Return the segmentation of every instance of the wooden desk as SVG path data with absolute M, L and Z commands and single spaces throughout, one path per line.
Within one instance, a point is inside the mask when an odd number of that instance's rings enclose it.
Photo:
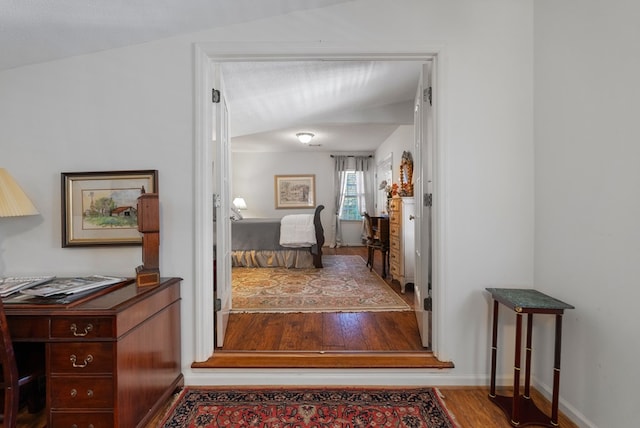
M 66 427 L 121 428 L 141 427 L 146 425 L 177 387 L 182 385 L 180 330 L 180 278 L 162 278 L 159 285 L 139 288 L 130 280 L 69 304 L 50 304 L 6 303 L 5 308 L 10 330 L 16 346 L 28 344 L 44 351 L 46 363 L 46 401 L 47 423 L 48 428 Z
M 571 309 L 575 307 L 532 289 L 517 289 L 487 288 L 494 300 L 493 313 L 493 325 L 492 340 L 490 400 L 503 409 L 512 426 L 536 425 L 550 427 L 558 427 L 558 410 L 561 342 L 562 316 L 565 309 Z M 555 332 L 554 376 L 552 403 L 552 413 L 550 417 L 544 414 L 533 402 L 530 397 L 530 376 L 532 345 L 532 328 L 533 316 L 535 314 L 552 314 L 556 317 Z M 509 397 L 497 395 L 495 382 L 496 374 L 497 334 L 499 302 L 516 312 L 514 379 L 513 384 L 513 396 Z M 527 324 L 524 395 L 520 396 L 521 346 L 522 315 L 527 313 Z

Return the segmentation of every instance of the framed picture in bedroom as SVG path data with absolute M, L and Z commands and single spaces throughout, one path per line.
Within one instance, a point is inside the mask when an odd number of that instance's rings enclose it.
M 315 175 L 275 175 L 275 209 L 300 208 L 315 208 Z
M 62 225 L 62 247 L 113 245 L 142 245 L 142 234 L 138 231 L 137 216 L 137 198 L 141 195 L 143 186 L 145 193 L 158 193 L 157 170 L 136 170 L 131 171 L 69 172 L 61 173 L 62 211 L 61 219 Z

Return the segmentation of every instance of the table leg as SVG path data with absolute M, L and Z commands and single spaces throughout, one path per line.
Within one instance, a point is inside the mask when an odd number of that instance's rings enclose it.
M 489 396 L 495 399 L 496 395 L 496 370 L 497 348 L 497 330 L 498 322 L 499 302 L 494 299 L 493 312 L 492 341 L 491 356 L 491 365 L 490 392 Z
M 523 395 L 525 399 L 530 399 L 530 383 L 531 369 L 532 347 L 532 328 L 533 314 L 529 313 L 527 317 L 527 330 L 526 343 L 525 366 L 525 387 Z
M 553 395 L 552 398 L 552 406 L 551 425 L 558 426 L 558 415 L 559 393 L 560 370 L 561 356 L 562 323 L 562 315 L 558 314 L 556 317 L 555 346 L 554 365 Z
M 513 398 L 512 411 L 512 418 L 511 423 L 516 426 L 520 424 L 520 407 L 519 403 L 520 387 L 521 353 L 522 329 L 522 313 L 516 313 L 516 328 L 515 347 L 514 370 Z

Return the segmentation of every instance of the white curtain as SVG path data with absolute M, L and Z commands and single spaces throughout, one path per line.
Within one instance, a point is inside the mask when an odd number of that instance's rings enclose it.
M 334 220 L 332 225 L 334 240 L 331 246 L 333 248 L 341 246 L 342 240 L 342 235 L 340 219 L 340 210 L 344 194 L 344 184 L 346 176 L 345 172 L 348 170 L 349 158 L 348 156 L 341 156 L 337 155 L 333 157 L 335 162 L 334 167 Z
M 340 216 L 340 212 L 344 197 L 346 176 L 346 172 L 351 171 L 355 171 L 357 178 L 358 208 L 361 215 L 365 212 L 373 213 L 374 195 L 374 187 L 370 156 L 336 156 L 333 157 L 335 162 L 334 171 L 334 219 L 332 227 L 334 234 L 334 241 L 330 247 L 340 247 L 342 243 L 342 234 Z
M 375 197 L 374 192 L 374 186 L 372 172 L 372 168 L 370 168 L 371 158 L 370 156 L 354 156 L 356 174 L 359 176 L 357 182 L 358 187 L 357 191 L 359 196 L 358 203 L 360 214 L 369 213 L 371 216 L 374 212 L 374 201 Z M 364 242 L 368 236 L 364 216 L 361 231 L 361 237 Z
M 365 212 L 369 213 L 371 216 L 374 212 L 374 201 L 375 197 L 373 188 L 374 188 L 372 169 L 370 165 L 372 158 L 369 156 L 354 156 L 355 165 L 354 169 L 361 178 L 358 182 L 358 189 L 359 199 L 358 203 L 361 215 Z

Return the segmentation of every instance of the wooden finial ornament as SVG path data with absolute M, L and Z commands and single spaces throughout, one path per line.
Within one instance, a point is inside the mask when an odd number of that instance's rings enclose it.
M 138 229 L 142 235 L 142 262 L 144 263 L 136 268 L 136 281 L 138 286 L 148 286 L 160 284 L 159 258 L 159 242 L 160 244 L 159 231 L 160 227 L 159 220 L 159 201 L 157 193 L 145 193 L 143 186 L 141 194 L 137 200 L 137 209 Z

